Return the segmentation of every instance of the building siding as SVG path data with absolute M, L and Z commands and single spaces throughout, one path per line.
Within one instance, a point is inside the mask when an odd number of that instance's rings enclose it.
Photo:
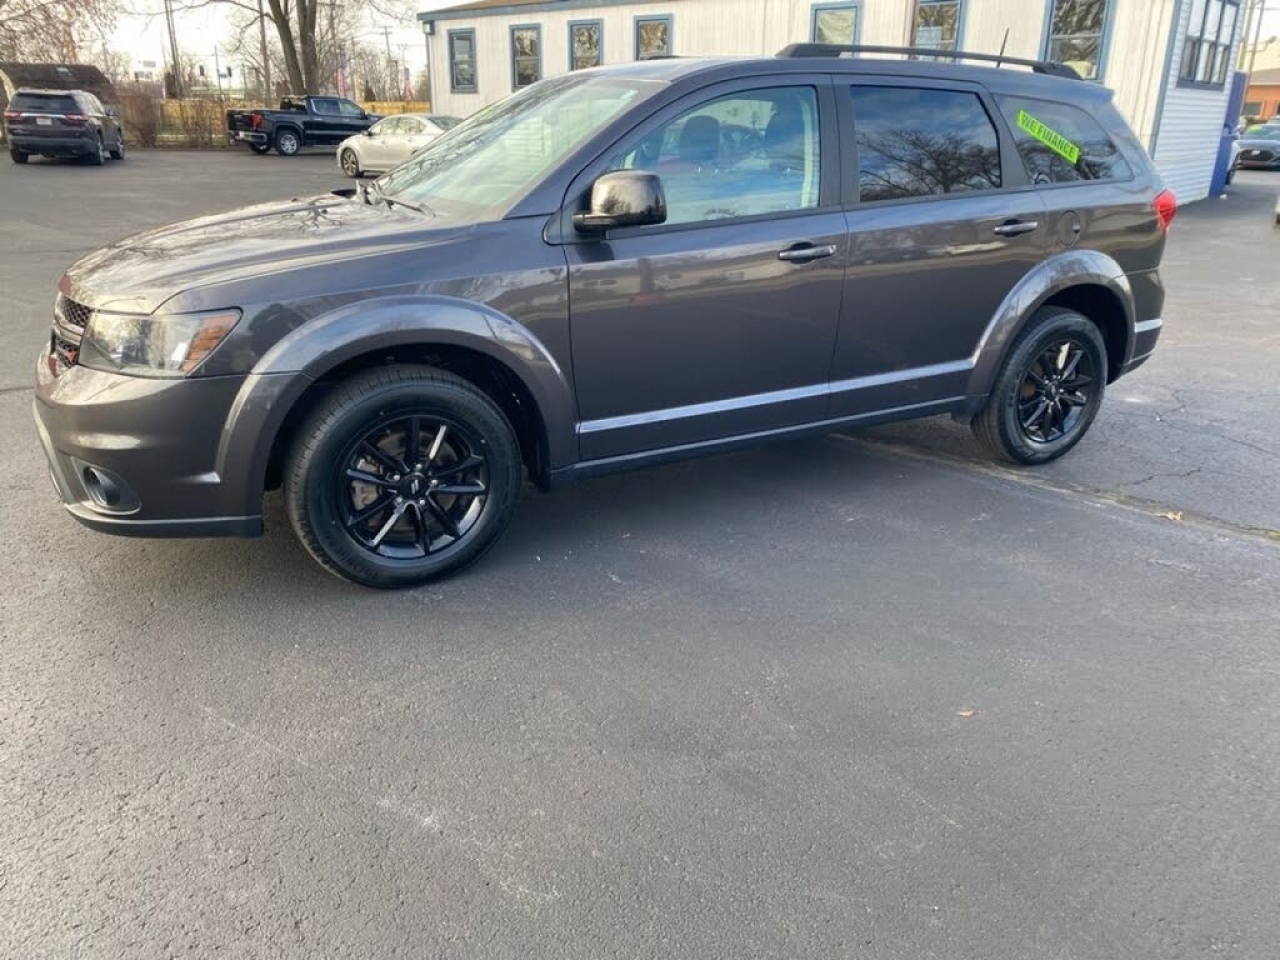
M 1164 103 L 1153 157 L 1162 176 L 1184 204 L 1208 197 L 1229 98 L 1228 91 L 1181 86 L 1178 81 L 1192 4 L 1183 1 L 1175 31 L 1174 50 L 1166 83 Z M 1232 64 L 1238 49 L 1239 23 L 1237 23 L 1237 40 L 1232 49 Z
M 529 9 L 506 14 L 467 18 L 443 11 L 429 40 L 431 77 L 435 109 L 462 117 L 509 94 L 513 88 L 510 35 L 512 25 L 541 24 L 543 77 L 561 74 L 569 70 L 569 23 L 595 19 L 603 22 L 603 55 L 605 64 L 634 60 L 634 21 L 637 16 L 671 15 L 674 54 L 686 56 L 771 56 L 786 44 L 809 40 L 813 9 L 839 0 L 639 0 L 633 3 L 573 4 L 564 9 Z M 1187 201 L 1207 195 L 1227 100 L 1227 92 L 1177 87 L 1178 60 L 1190 13 L 1190 0 L 1113 0 L 1101 69 L 1103 82 L 1114 91 L 1116 105 L 1146 146 L 1158 146 L 1155 158 L 1162 173 Z M 1003 49 L 1011 57 L 1041 58 L 1048 33 L 1049 0 L 964 0 L 960 47 L 977 52 L 996 53 Z M 915 0 L 857 0 L 860 12 L 858 41 L 865 44 L 901 45 L 909 43 Z M 478 90 L 473 94 L 451 92 L 447 46 L 448 31 L 469 28 L 476 30 Z M 1167 76 L 1164 71 L 1176 12 L 1175 59 Z

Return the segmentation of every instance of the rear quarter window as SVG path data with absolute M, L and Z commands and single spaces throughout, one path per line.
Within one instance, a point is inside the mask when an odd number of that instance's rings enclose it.
M 10 102 L 9 109 L 42 113 L 71 114 L 78 114 L 82 112 L 73 97 L 69 95 L 39 94 L 16 94 Z
M 1012 132 L 1018 152 L 1032 182 L 1039 185 L 1088 181 L 1129 180 L 1134 172 L 1115 143 L 1098 121 L 1082 109 L 1059 102 L 997 95 L 996 100 Z

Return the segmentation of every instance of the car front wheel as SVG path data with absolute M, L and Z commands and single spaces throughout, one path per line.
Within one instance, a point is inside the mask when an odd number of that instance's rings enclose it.
M 122 131 L 117 134 L 115 145 L 110 150 L 110 156 L 115 160 L 125 160 L 126 150 L 125 145 Z
M 12 161 L 16 164 L 27 164 L 29 156 L 27 153 L 17 150 L 10 149 L 10 154 Z
M 1036 313 L 1009 353 L 983 410 L 971 421 L 975 435 L 995 456 L 1012 462 L 1031 465 L 1045 463 L 1064 455 L 1085 435 L 1099 411 L 1103 399 L 1108 369 L 1105 343 L 1096 325 L 1080 313 L 1061 307 L 1045 307 Z
M 480 557 L 498 539 L 513 515 L 522 483 L 522 462 L 515 434 L 503 413 L 490 398 L 466 380 L 432 367 L 399 365 L 370 370 L 343 383 L 319 403 L 296 434 L 285 472 L 284 494 L 290 522 L 303 545 L 319 563 L 338 576 L 373 588 L 396 588 L 416 585 L 455 572 Z

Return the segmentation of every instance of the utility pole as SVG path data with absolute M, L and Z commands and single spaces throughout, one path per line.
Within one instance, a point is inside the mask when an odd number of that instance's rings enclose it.
M 219 101 L 223 101 L 223 90 L 221 82 L 222 81 L 220 62 L 216 46 L 213 53 L 215 64 L 215 73 L 218 90 Z
M 265 30 L 265 17 L 262 0 L 257 0 L 259 18 L 258 22 L 260 39 L 260 51 L 263 74 L 265 78 L 265 87 L 263 101 L 269 103 L 272 98 L 271 68 Z
M 406 55 L 407 45 L 401 44 L 399 46 L 400 57 L 399 64 L 400 69 L 399 76 L 400 99 L 402 102 L 408 99 L 412 99 L 412 96 L 406 96 L 405 89 L 410 86 L 410 78 Z
M 390 28 L 385 26 L 382 28 L 384 35 L 384 39 L 386 47 L 386 55 L 388 63 L 388 75 L 391 82 L 396 83 L 397 81 L 395 67 L 395 62 L 392 56 L 390 41 Z
M 181 75 L 181 62 L 178 48 L 171 4 L 170 0 L 164 0 L 164 10 L 170 44 L 174 96 L 178 99 L 183 98 L 184 88 L 183 79 Z

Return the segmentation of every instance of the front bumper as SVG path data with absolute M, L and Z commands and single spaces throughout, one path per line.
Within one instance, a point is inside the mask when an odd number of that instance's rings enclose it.
M 98 150 L 96 135 L 89 137 L 45 137 L 10 134 L 8 138 L 9 149 L 29 154 L 37 154 L 47 156 L 87 156 Z
M 67 510 L 84 525 L 103 532 L 146 537 L 257 536 L 263 532 L 262 513 L 246 511 L 243 493 L 236 494 L 216 470 L 219 445 L 228 414 L 245 379 L 241 376 L 174 379 L 152 379 L 119 375 L 73 365 L 55 376 L 43 351 L 37 363 L 34 416 L 56 490 Z M 112 505 L 103 497 L 98 477 L 106 477 L 124 491 Z

